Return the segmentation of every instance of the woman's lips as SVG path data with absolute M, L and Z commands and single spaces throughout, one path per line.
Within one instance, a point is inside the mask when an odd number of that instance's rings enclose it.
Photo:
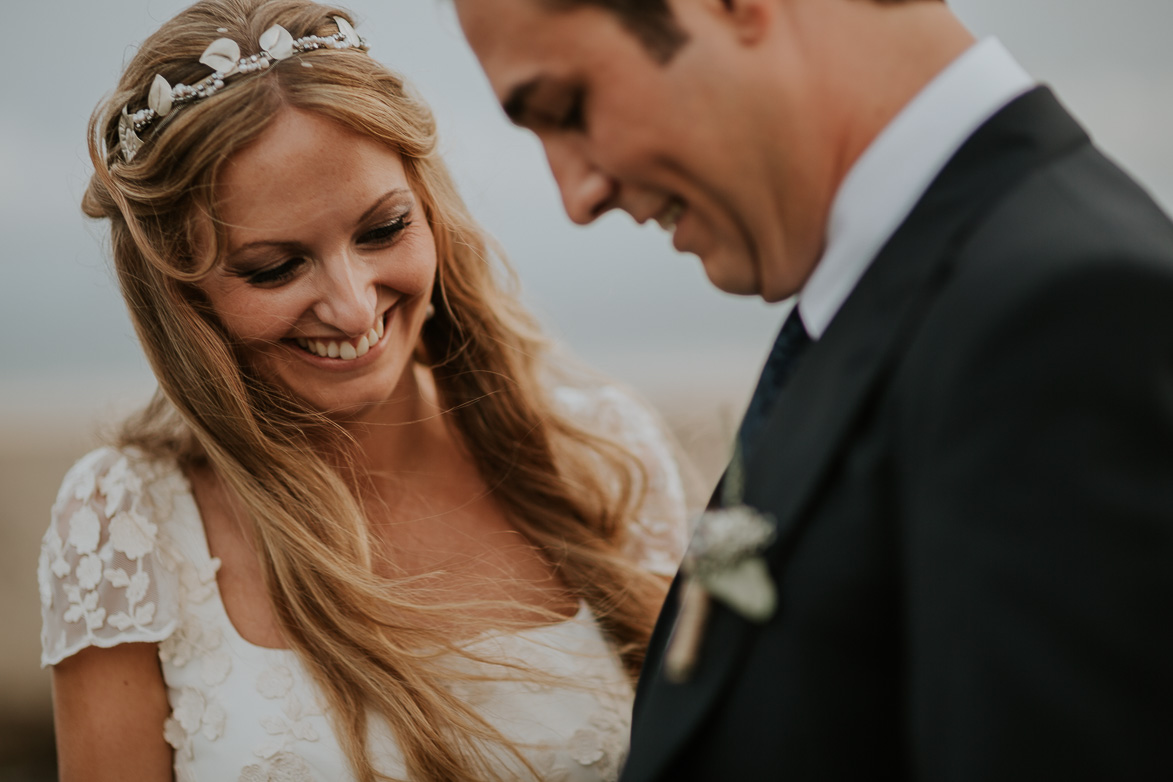
M 355 361 L 365 356 L 372 350 L 382 345 L 391 313 L 397 308 L 392 305 L 365 334 L 356 339 L 346 340 L 306 337 L 300 337 L 286 341 L 296 345 L 300 353 L 318 361 L 324 360 L 336 365 Z

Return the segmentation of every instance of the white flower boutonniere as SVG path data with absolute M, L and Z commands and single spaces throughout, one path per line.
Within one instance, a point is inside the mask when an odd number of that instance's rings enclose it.
M 769 619 L 777 608 L 777 591 L 762 554 L 775 537 L 776 525 L 773 518 L 742 503 L 743 479 L 740 452 L 736 452 L 723 482 L 721 506 L 702 513 L 695 526 L 694 535 L 680 567 L 684 578 L 681 588 L 679 613 L 665 655 L 665 672 L 670 681 L 683 682 L 689 679 L 696 664 L 710 608 L 710 598 L 716 598 L 748 620 L 761 623 Z
M 708 593 L 751 621 L 764 622 L 772 616 L 777 604 L 776 591 L 761 553 L 775 538 L 775 526 L 771 518 L 748 506 L 739 505 L 733 507 L 711 510 L 701 516 L 682 566 L 687 575 L 698 580 Z

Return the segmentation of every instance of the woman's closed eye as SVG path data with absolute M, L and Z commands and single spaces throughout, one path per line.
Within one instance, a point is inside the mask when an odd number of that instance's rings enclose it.
M 250 284 L 256 286 L 274 286 L 285 282 L 292 278 L 307 260 L 301 257 L 293 257 L 275 265 L 256 271 L 246 271 L 239 274 Z
M 277 287 L 291 280 L 307 262 L 306 256 L 294 256 L 260 269 L 247 269 L 231 270 L 230 273 L 245 280 L 248 284 L 258 287 Z M 358 236 L 355 242 L 360 246 L 374 249 L 390 246 L 412 222 L 408 219 L 410 211 L 368 230 Z
M 386 246 L 395 240 L 401 232 L 411 225 L 411 221 L 407 219 L 409 215 L 404 214 L 367 231 L 358 237 L 359 245 L 378 246 Z

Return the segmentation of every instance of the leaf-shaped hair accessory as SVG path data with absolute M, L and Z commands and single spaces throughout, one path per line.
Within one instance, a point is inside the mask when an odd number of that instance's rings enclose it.
M 134 129 L 134 121 L 124 106 L 119 121 L 119 135 L 121 152 L 126 162 L 130 163 L 142 145 L 142 141 Z
M 241 55 L 239 45 L 233 40 L 226 38 L 218 38 L 207 47 L 200 58 L 199 62 L 226 76 L 236 71 Z
M 173 105 L 172 88 L 168 81 L 162 76 L 157 74 L 151 86 L 148 98 L 148 106 L 155 112 L 158 117 L 164 117 L 170 112 Z
M 171 85 L 160 75 L 156 75 L 148 94 L 148 106 L 132 113 L 124 106 L 118 129 L 123 158 L 129 163 L 143 143 L 140 133 L 154 122 L 185 105 L 211 97 L 225 87 L 228 80 L 266 71 L 274 62 L 321 49 L 357 49 L 365 53 L 369 47 L 345 18 L 334 16 L 339 31 L 328 36 L 308 35 L 295 39 L 281 25 L 274 25 L 263 33 L 260 40 L 261 51 L 246 58 L 241 57 L 240 46 L 230 38 L 224 37 L 213 40 L 204 51 L 198 62 L 214 70 L 196 83 Z M 312 62 L 302 61 L 302 67 L 313 68 Z M 219 32 L 226 32 L 226 28 L 219 28 Z
M 284 60 L 294 54 L 294 41 L 291 34 L 281 25 L 274 25 L 264 32 L 259 39 L 261 49 L 277 60 Z
M 338 16 L 333 17 L 338 27 L 339 31 L 348 42 L 353 46 L 360 46 L 360 39 L 357 33 L 353 27 L 345 18 Z

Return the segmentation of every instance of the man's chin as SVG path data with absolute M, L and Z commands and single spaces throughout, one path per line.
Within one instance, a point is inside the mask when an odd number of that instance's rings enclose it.
M 744 267 L 748 264 L 744 261 L 739 261 L 725 257 L 719 257 L 715 254 L 712 256 L 700 258 L 706 275 L 713 286 L 726 293 L 743 296 L 754 296 L 760 294 L 760 287 L 756 276 Z
M 726 293 L 742 296 L 756 296 L 771 304 L 783 301 L 792 297 L 801 289 L 801 285 L 775 269 L 771 270 L 756 260 L 740 255 L 735 256 L 713 253 L 701 257 L 702 263 L 706 275 L 713 286 Z

